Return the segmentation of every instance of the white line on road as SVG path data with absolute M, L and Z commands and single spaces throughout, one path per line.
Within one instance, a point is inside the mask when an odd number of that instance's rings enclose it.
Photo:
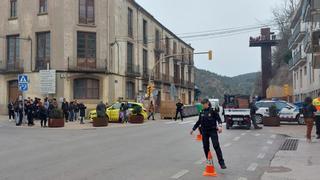
M 183 176 L 189 172 L 189 170 L 182 170 L 180 171 L 176 174 L 172 176 L 171 175 L 171 179 L 178 179 Z
M 257 163 L 254 163 L 250 164 L 250 165 L 247 169 L 247 171 L 255 171 L 258 166 L 258 164 Z
M 261 153 L 256 157 L 259 159 L 263 159 L 264 158 L 266 154 L 265 153 Z
M 191 123 L 195 122 L 193 121 L 186 121 L 178 123 L 181 125 Z
M 246 133 L 242 133 L 241 136 L 247 135 L 246 134 Z
M 269 145 L 273 144 L 273 141 L 272 140 L 268 140 L 267 143 L 267 144 L 271 144 Z
M 224 147 L 228 147 L 232 145 L 232 143 L 228 143 L 223 145 Z
M 247 180 L 247 178 L 243 177 L 239 177 L 238 180 Z
M 245 131 L 248 133 L 252 131 L 250 130 Z
M 253 136 L 257 136 L 255 137 L 262 135 L 258 133 L 257 133 Z
M 194 164 L 199 165 L 203 164 L 205 162 L 206 158 L 203 158 L 199 160 L 194 163 Z
M 178 123 L 176 121 L 173 121 L 169 122 L 164 123 L 166 124 L 173 124 Z
M 272 135 L 269 137 L 275 139 L 276 137 L 276 135 Z
M 232 140 L 234 141 L 238 141 L 240 139 L 239 135 L 238 137 L 236 137 Z

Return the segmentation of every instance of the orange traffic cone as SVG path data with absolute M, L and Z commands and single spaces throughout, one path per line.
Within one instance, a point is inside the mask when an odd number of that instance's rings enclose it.
M 208 156 L 206 168 L 204 172 L 203 171 L 203 176 L 211 176 L 216 177 L 217 175 L 217 173 L 216 173 L 212 158 L 211 152 L 209 150 L 208 155 Z
M 202 136 L 200 132 L 200 131 L 199 129 L 199 133 L 196 137 L 197 142 L 198 141 L 202 141 Z

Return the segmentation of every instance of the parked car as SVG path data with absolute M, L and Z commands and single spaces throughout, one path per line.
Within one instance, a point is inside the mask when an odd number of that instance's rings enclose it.
M 109 122 L 119 122 L 120 112 L 120 108 L 122 103 L 121 102 L 117 102 L 113 104 L 108 108 L 107 107 L 106 114 L 109 119 Z M 147 119 L 148 114 L 146 110 L 143 106 L 143 104 L 134 102 L 128 102 L 129 110 L 131 113 L 135 106 L 140 106 L 142 108 L 142 112 L 141 113 L 144 117 L 144 119 Z M 97 116 L 96 111 L 97 110 L 93 110 L 89 112 L 89 119 L 91 120 L 95 117 Z
M 280 120 L 280 121 L 295 122 L 296 122 L 301 125 L 304 124 L 305 124 L 304 119 L 299 107 L 293 104 L 289 103 L 285 101 L 279 100 L 262 100 L 255 103 L 258 109 L 256 112 L 256 119 L 257 123 L 262 123 L 263 119 L 263 117 L 268 117 L 269 115 L 269 108 L 274 105 L 276 106 L 279 113 L 278 113 Z

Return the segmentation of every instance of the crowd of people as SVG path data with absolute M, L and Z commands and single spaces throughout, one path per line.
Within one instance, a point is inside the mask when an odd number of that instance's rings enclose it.
M 17 126 L 21 126 L 23 122 L 24 114 L 26 117 L 28 126 L 34 126 L 34 119 L 40 120 L 41 127 L 47 127 L 47 123 L 51 116 L 51 112 L 55 109 L 59 108 L 58 102 L 55 97 L 50 99 L 46 97 L 42 100 L 36 97 L 33 99 L 29 97 L 23 101 L 18 99 L 14 102 L 11 101 L 8 105 L 9 120 L 15 120 Z M 83 103 L 78 103 L 77 99 L 68 103 L 64 98 L 61 107 L 66 122 L 71 121 L 75 121 L 80 120 L 80 124 L 84 124 L 84 120 L 86 107 Z

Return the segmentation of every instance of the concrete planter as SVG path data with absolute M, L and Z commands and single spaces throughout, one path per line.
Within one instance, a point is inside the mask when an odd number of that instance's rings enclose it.
M 266 126 L 280 126 L 280 118 L 278 117 L 264 117 L 263 120 L 263 125 Z
M 108 126 L 108 118 L 106 117 L 102 117 L 104 118 L 93 118 L 93 127 L 103 127 Z
M 130 115 L 129 118 L 129 123 L 137 124 L 141 124 L 144 123 L 144 119 L 143 115 L 139 114 L 137 115 Z
M 48 126 L 54 128 L 64 127 L 65 123 L 64 119 L 63 118 L 61 119 L 50 119 L 48 123 Z

